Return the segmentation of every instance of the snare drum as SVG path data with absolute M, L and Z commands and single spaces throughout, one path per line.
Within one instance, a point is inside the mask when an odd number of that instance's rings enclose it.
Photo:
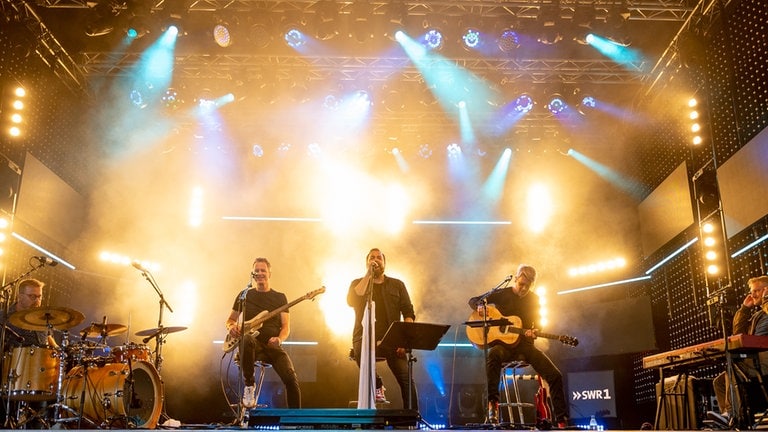
M 66 405 L 74 409 L 74 412 L 63 412 L 64 417 L 74 416 L 78 412 L 95 424 L 119 428 L 154 429 L 160 417 L 163 403 L 162 382 L 153 364 L 137 360 L 130 365 L 122 363 L 109 363 L 102 366 L 95 365 L 77 366 L 68 373 L 62 385 L 62 391 Z M 84 391 L 85 399 L 81 406 L 81 400 Z
M 5 355 L 3 371 L 3 389 L 11 400 L 32 401 L 42 401 L 55 400 L 57 396 L 59 368 L 61 364 L 61 354 L 59 350 L 35 347 L 17 347 Z
M 151 362 L 151 352 L 148 346 L 141 344 L 129 343 L 127 344 L 112 348 L 111 353 L 113 362 L 118 363 L 125 363 L 139 361 Z

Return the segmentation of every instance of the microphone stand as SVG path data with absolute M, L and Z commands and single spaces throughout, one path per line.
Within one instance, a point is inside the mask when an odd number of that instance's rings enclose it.
M 245 329 L 246 317 L 246 304 L 247 294 L 253 287 L 250 279 L 245 289 L 242 290 L 238 297 L 240 316 L 240 338 L 238 352 L 239 352 L 240 368 L 240 382 L 241 384 L 239 394 L 243 393 L 245 385 L 243 371 L 244 354 L 246 345 Z M 245 408 L 240 400 L 240 395 L 237 396 L 238 404 L 238 423 L 242 426 L 244 426 L 246 408 Z
M 149 271 L 145 269 L 141 269 L 142 275 L 151 285 L 159 296 L 159 311 L 158 326 L 155 355 L 155 367 L 159 373 L 161 371 L 163 358 L 162 357 L 162 345 L 164 344 L 163 321 L 164 306 L 172 313 L 174 312 L 170 305 L 166 301 L 164 296 L 158 285 Z
M 366 303 L 363 315 L 364 317 L 367 311 L 368 320 L 362 324 L 367 327 L 363 330 L 364 335 L 367 329 L 368 335 L 368 344 L 364 348 L 361 340 L 361 367 L 362 365 L 362 356 L 364 352 L 367 357 L 366 366 L 368 367 L 364 370 L 361 368 L 360 380 L 364 379 L 369 380 L 374 379 L 369 383 L 368 388 L 374 393 L 368 395 L 368 399 L 364 405 L 368 405 L 372 398 L 374 401 L 374 406 L 368 408 L 376 408 L 375 403 L 375 391 L 376 387 L 375 368 L 375 349 L 371 346 L 375 346 L 375 342 L 371 343 L 372 339 L 375 341 L 375 329 L 374 324 L 375 318 L 373 315 L 373 288 L 375 276 L 372 268 L 365 294 L 366 298 Z M 358 401 L 358 409 L 360 406 L 362 401 Z
M 510 275 L 492 289 L 478 297 L 476 301 L 476 307 L 482 305 L 483 311 L 482 317 L 483 325 L 482 324 L 483 332 L 483 355 L 486 372 L 486 377 L 488 370 L 487 362 L 488 360 L 488 334 L 491 326 L 490 325 L 488 317 L 488 303 L 487 298 L 494 293 L 501 289 L 506 287 L 509 282 L 515 277 Z M 489 395 L 490 387 L 489 389 L 487 378 L 485 381 L 485 397 L 486 405 L 490 404 Z M 486 421 L 490 422 L 489 413 L 486 413 Z
M 142 268 L 140 271 L 142 272 L 142 276 L 148 281 L 158 295 L 159 297 L 159 302 L 158 331 L 156 335 L 155 362 L 155 368 L 159 374 L 161 370 L 163 360 L 162 355 L 162 349 L 165 338 L 165 334 L 163 330 L 163 317 L 164 307 L 168 308 L 169 312 L 173 313 L 174 311 L 165 299 L 165 298 L 154 278 L 148 270 Z M 161 414 L 163 418 L 170 419 L 170 418 L 165 411 L 164 394 L 162 394 L 161 397 L 162 410 Z M 129 361 L 129 374 L 133 377 L 132 365 Z M 133 383 L 131 383 L 131 395 L 134 395 Z

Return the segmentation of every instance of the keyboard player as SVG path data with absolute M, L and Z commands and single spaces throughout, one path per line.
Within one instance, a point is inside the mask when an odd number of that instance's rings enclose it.
M 749 293 L 743 301 L 741 306 L 737 311 L 733 320 L 733 334 L 741 333 L 760 336 L 768 336 L 768 276 L 764 275 L 748 279 Z M 734 391 L 736 402 L 732 406 L 729 388 L 729 378 L 727 372 L 722 372 L 713 381 L 714 392 L 721 413 L 709 412 L 707 417 L 728 426 L 734 415 L 733 407 L 739 408 L 739 391 Z M 738 363 L 734 363 L 734 374 L 744 378 L 749 378 L 768 375 L 768 352 L 760 352 L 759 357 L 759 365 L 755 366 L 753 358 L 748 358 Z

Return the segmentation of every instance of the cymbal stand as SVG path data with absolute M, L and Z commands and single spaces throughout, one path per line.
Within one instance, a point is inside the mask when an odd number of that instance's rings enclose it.
M 65 406 L 64 402 L 63 387 L 64 377 L 66 373 L 66 363 L 68 356 L 66 350 L 69 345 L 69 332 L 63 332 L 62 341 L 62 350 L 60 356 L 60 361 L 57 382 L 58 383 L 56 403 L 54 406 L 54 423 L 59 421 L 61 418 L 61 408 Z

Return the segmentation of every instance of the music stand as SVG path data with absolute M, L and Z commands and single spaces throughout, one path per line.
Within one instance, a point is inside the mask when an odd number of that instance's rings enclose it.
M 451 325 L 425 323 L 419 322 L 410 322 L 396 321 L 391 324 L 381 341 L 379 342 L 378 347 L 390 349 L 405 348 L 408 358 L 408 410 L 412 409 L 412 383 L 413 379 L 412 364 L 415 360 L 412 355 L 412 349 L 427 350 L 434 350 L 437 346 L 440 340 Z

